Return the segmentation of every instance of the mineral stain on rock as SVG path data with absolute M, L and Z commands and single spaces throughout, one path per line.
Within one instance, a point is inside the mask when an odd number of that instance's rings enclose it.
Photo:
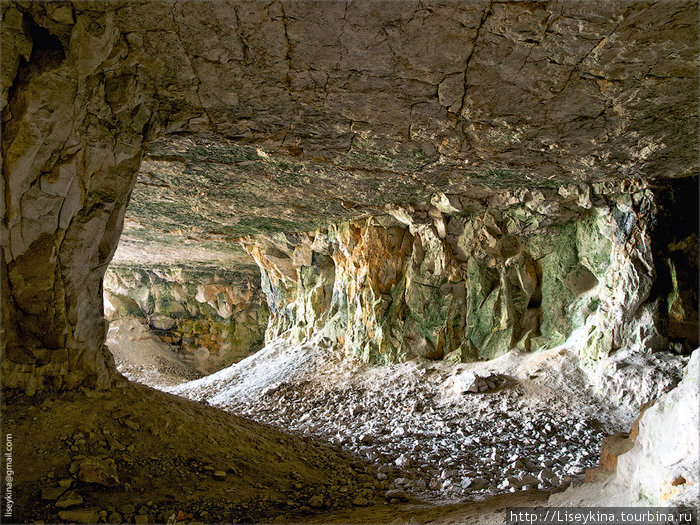
M 652 220 L 654 211 L 645 205 L 654 195 L 642 186 L 633 194 L 614 184 L 583 189 L 502 191 L 481 200 L 464 201 L 457 195 L 438 194 L 431 202 L 389 208 L 386 215 L 353 221 L 302 234 L 247 237 L 241 241 L 262 269 L 263 287 L 271 307 L 268 339 L 288 332 L 293 340 L 303 340 L 311 333 L 322 332 L 368 361 L 387 364 L 419 356 L 461 362 L 493 358 L 515 348 L 526 351 L 553 347 L 566 341 L 575 331 L 586 328 L 588 341 L 581 350 L 584 358 L 599 359 L 637 335 L 608 330 L 622 318 L 631 319 L 649 296 L 654 278 L 652 257 L 643 247 L 649 245 L 651 231 L 644 226 Z M 612 211 L 626 205 L 631 197 L 638 205 L 629 204 L 640 220 L 633 230 L 620 230 Z M 630 239 L 641 239 L 641 244 L 631 244 Z M 624 329 L 631 333 L 633 323 Z
M 202 373 L 211 373 L 240 360 L 262 347 L 268 316 L 267 304 L 264 300 L 258 282 L 251 276 L 204 267 L 156 267 L 114 266 L 107 271 L 104 282 L 106 315 L 112 321 L 127 318 L 140 319 L 160 339 L 171 346 L 180 360 Z

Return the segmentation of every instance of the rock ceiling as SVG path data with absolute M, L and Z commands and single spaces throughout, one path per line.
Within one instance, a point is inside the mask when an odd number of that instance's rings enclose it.
M 121 245 L 139 262 L 182 262 L 180 247 L 196 246 L 195 261 L 233 266 L 240 259 L 230 240 L 248 233 L 306 229 L 322 223 L 381 211 L 388 203 L 426 201 L 433 193 L 481 195 L 490 187 L 547 186 L 640 178 L 663 180 L 693 175 L 697 171 L 698 63 L 697 2 L 676 2 L 294 2 L 38 2 L 19 0 L 2 3 L 2 145 L 4 184 L 2 246 L 3 379 L 5 385 L 41 389 L 45 384 L 106 386 L 111 378 L 103 344 L 102 277 L 120 238 L 127 201 L 138 178 Z
M 182 257 L 182 249 L 195 261 L 242 265 L 242 253 L 228 241 L 241 235 L 310 229 L 330 221 L 381 211 L 387 203 L 426 201 L 434 192 L 469 193 L 476 187 L 551 186 L 608 179 L 682 177 L 694 173 L 697 147 L 697 5 L 693 2 L 282 2 L 211 2 L 79 4 L 62 8 L 22 2 L 18 7 L 56 36 L 76 68 L 90 68 L 98 59 L 119 64 L 94 82 L 118 120 L 146 121 L 161 138 L 152 143 L 141 168 L 117 259 L 170 263 Z

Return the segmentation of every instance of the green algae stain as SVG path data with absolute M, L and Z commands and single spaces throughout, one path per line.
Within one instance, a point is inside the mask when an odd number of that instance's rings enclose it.
M 257 160 L 260 158 L 255 148 L 249 146 L 235 145 L 207 144 L 194 145 L 184 150 L 175 150 L 168 148 L 166 142 L 156 141 L 150 145 L 147 154 L 151 157 L 156 159 L 161 158 L 171 160 L 191 161 L 197 163 L 237 163 Z
M 345 156 L 345 160 L 349 165 L 367 169 L 392 169 L 400 162 L 396 155 L 392 150 L 377 147 L 368 143 L 362 142 L 358 142 L 353 147 L 349 153 Z

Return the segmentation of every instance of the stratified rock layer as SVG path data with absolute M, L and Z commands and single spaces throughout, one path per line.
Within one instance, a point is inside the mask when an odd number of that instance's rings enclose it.
M 240 360 L 261 348 L 268 319 L 267 306 L 258 284 L 245 276 L 204 269 L 141 269 L 134 267 L 119 267 L 111 266 L 105 276 L 104 288 L 108 319 L 130 316 L 141 316 L 146 318 L 151 329 L 161 340 L 174 346 L 180 354 L 182 359 L 204 373 L 211 373 Z

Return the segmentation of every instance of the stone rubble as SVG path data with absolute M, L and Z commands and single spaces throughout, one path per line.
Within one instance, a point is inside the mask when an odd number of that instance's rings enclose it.
M 74 507 L 83 504 L 84 501 L 82 496 L 78 492 L 74 490 L 70 490 L 62 495 L 56 502 L 56 507 L 61 508 L 65 508 Z
M 597 464 L 597 456 L 604 434 L 590 421 L 567 416 L 559 410 L 534 410 L 519 401 L 517 391 L 510 390 L 465 400 L 461 403 L 439 404 L 430 399 L 430 394 L 414 389 L 399 393 L 340 388 L 315 396 L 298 385 L 283 385 L 250 405 L 234 407 L 241 414 L 291 430 L 328 439 L 375 463 L 378 469 L 377 479 L 387 491 L 386 498 L 404 500 L 405 491 L 430 499 L 463 499 L 531 489 L 546 489 L 558 486 Z M 392 484 L 386 476 L 395 477 Z
M 616 428 L 610 421 L 617 416 L 603 399 L 585 393 L 584 376 L 573 364 L 573 354 L 560 350 L 528 354 L 513 352 L 494 361 L 458 365 L 421 359 L 386 367 L 368 366 L 334 353 L 332 345 L 314 339 L 313 351 L 303 355 L 309 361 L 279 382 L 270 377 L 236 393 L 231 386 L 251 381 L 250 370 L 237 365 L 212 376 L 218 383 L 207 378 L 178 386 L 181 392 L 284 430 L 275 441 L 300 451 L 299 443 L 330 442 L 356 456 L 356 462 L 332 468 L 321 484 L 311 483 L 295 470 L 289 470 L 283 492 L 265 494 L 265 484 L 253 481 L 249 487 L 263 495 L 248 501 L 232 496 L 229 487 L 245 474 L 234 460 L 200 461 L 191 457 L 154 452 L 138 456 L 133 447 L 141 434 L 161 431 L 158 425 L 117 405 L 108 411 L 109 423 L 96 430 L 86 428 L 59 436 L 71 458 L 64 470 L 56 469 L 42 480 L 40 510 L 47 519 L 86 523 L 96 518 L 103 523 L 175 523 L 185 521 L 209 522 L 222 516 L 251 517 L 273 507 L 278 516 L 301 516 L 346 507 L 357 509 L 378 504 L 412 504 L 422 501 L 479 501 L 495 495 L 561 488 L 596 464 L 600 445 L 605 436 L 626 426 L 623 420 Z M 154 501 L 152 492 L 134 493 L 132 471 L 144 467 L 150 477 L 182 481 L 191 478 L 225 494 L 225 503 Z M 94 498 L 113 482 L 130 495 L 129 503 L 118 505 L 100 503 Z M 264 451 L 255 442 L 253 448 L 279 462 L 287 461 L 291 448 Z M 334 460 L 326 453 L 304 451 L 304 461 L 330 465 Z M 265 348 L 254 358 L 280 368 Z M 48 414 L 60 405 L 49 399 L 35 410 Z M 283 341 L 280 349 L 294 362 L 296 348 L 288 348 Z M 192 488 L 185 499 L 197 492 Z
M 113 487 L 119 485 L 119 479 L 117 473 L 116 465 L 113 459 L 107 458 L 90 457 L 85 459 L 80 463 L 78 477 L 79 480 L 87 483 L 95 483 L 109 487 Z
M 456 365 L 417 358 L 406 363 L 376 368 L 334 355 L 331 346 L 314 341 L 316 351 L 303 354 L 308 361 L 296 375 L 288 371 L 255 384 L 256 368 L 236 366 L 209 377 L 181 385 L 169 391 L 223 407 L 227 410 L 289 431 L 327 440 L 371 463 L 376 469 L 376 481 L 388 500 L 404 500 L 396 494 L 431 500 L 453 500 L 476 499 L 518 491 L 557 488 L 578 477 L 597 464 L 601 441 L 609 433 L 618 429 L 605 419 L 609 406 L 575 392 L 586 391 L 579 375 L 562 365 L 568 358 L 561 354 L 551 354 L 561 363 L 554 369 L 541 364 L 542 355 L 528 357 L 515 351 L 499 359 L 511 367 L 503 370 L 498 363 Z M 273 350 L 263 350 L 250 359 L 260 367 L 269 366 L 279 371 Z M 512 364 L 528 358 L 537 364 L 518 375 Z M 308 345 L 286 350 L 292 362 Z M 552 392 L 547 399 L 532 393 L 546 387 Z M 499 369 L 498 375 L 484 367 Z M 361 498 L 352 504 L 364 504 Z
M 194 447 L 176 448 L 188 422 L 186 411 L 174 417 L 170 411 L 160 418 L 154 418 L 152 412 L 144 412 L 145 402 L 137 410 L 121 408 L 121 400 L 108 409 L 97 408 L 90 414 L 80 413 L 79 430 L 68 432 L 55 429 L 55 440 L 65 452 L 50 472 L 37 481 L 37 490 L 30 506 L 24 506 L 22 521 L 43 522 L 103 523 L 250 522 L 265 517 L 293 516 L 288 519 L 294 521 L 313 512 L 345 508 L 363 507 L 385 502 L 385 490 L 376 479 L 377 472 L 371 465 L 317 439 L 291 434 L 219 413 L 209 421 L 210 427 Z M 65 422 L 67 417 L 55 414 L 65 408 L 65 401 L 48 401 L 31 409 Z M 234 440 L 221 433 L 225 422 L 232 420 L 255 430 Z M 53 460 L 55 445 L 53 439 L 50 446 L 36 452 L 36 461 Z M 144 436 L 158 436 L 162 449 L 144 448 Z M 177 406 L 188 402 L 167 396 L 169 404 Z M 147 395 L 165 395 L 150 389 Z M 262 434 L 270 438 L 270 442 L 261 439 Z M 248 452 L 244 455 L 239 451 L 242 446 Z M 118 440 L 122 447 L 112 447 Z M 91 423 L 98 416 L 100 423 Z
M 65 522 L 71 522 L 83 524 L 91 524 L 99 522 L 99 510 L 94 508 L 86 508 L 84 509 L 70 509 L 59 511 L 59 518 Z

